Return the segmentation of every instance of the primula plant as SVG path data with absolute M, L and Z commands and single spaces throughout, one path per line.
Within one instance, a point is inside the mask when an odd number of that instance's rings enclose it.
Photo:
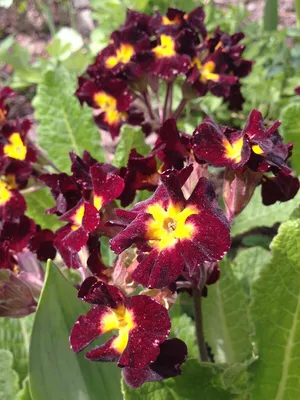
M 207 95 L 219 97 L 233 113 L 243 110 L 243 78 L 251 73 L 253 62 L 244 58 L 243 32 L 229 34 L 218 28 L 208 33 L 203 7 L 188 12 L 173 8 L 150 15 L 128 9 L 125 22 L 110 35 L 109 45 L 102 49 L 73 87 L 71 76 L 62 66 L 45 74 L 33 103 L 38 124 L 37 135 L 32 134 L 32 122 L 10 112 L 18 96 L 8 85 L 0 89 L 0 255 L 0 317 L 34 319 L 29 355 L 29 379 L 19 394 L 13 387 L 4 399 L 123 399 L 215 399 L 296 400 L 299 396 L 299 324 L 300 262 L 298 258 L 300 215 L 297 209 L 288 221 L 290 212 L 298 205 L 299 181 L 292 168 L 293 143 L 285 141 L 279 132 L 280 122 L 265 120 L 260 110 L 251 110 L 241 127 L 220 125 L 213 117 L 200 115 L 192 132 L 184 132 L 193 104 L 199 104 Z M 11 354 L 2 350 L 10 381 L 14 383 L 16 369 L 22 381 L 27 375 L 28 367 L 12 363 Z M 7 345 L 17 359 L 18 352 Z M 247 249 L 252 240 L 256 246 Z

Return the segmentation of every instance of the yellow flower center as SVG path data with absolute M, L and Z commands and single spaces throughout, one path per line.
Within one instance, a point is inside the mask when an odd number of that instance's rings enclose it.
M 6 120 L 6 116 L 7 112 L 5 109 L 1 109 L 0 107 L 0 123 L 2 123 Z
M 76 210 L 75 214 L 72 218 L 73 224 L 71 228 L 74 231 L 78 229 L 82 224 L 83 218 L 84 217 L 85 209 L 84 205 L 83 204 Z
M 223 144 L 226 150 L 226 157 L 232 160 L 234 160 L 235 163 L 239 163 L 241 160 L 242 156 L 241 156 L 243 144 L 243 138 L 241 138 L 236 141 L 232 143 L 231 143 L 226 139 L 223 140 Z
M 4 147 L 4 154 L 12 158 L 20 160 L 25 160 L 27 152 L 27 148 L 26 147 L 23 143 L 19 133 L 15 132 L 10 135 L 8 139 L 9 143 L 7 143 Z
M 259 155 L 263 154 L 264 152 L 259 145 L 253 145 L 252 148 L 253 152 Z
M 94 95 L 94 99 L 95 103 L 106 113 L 105 119 L 108 124 L 109 125 L 113 125 L 120 122 L 122 119 L 126 119 L 128 113 L 124 112 L 119 112 L 117 109 L 117 100 L 113 96 L 109 95 L 102 91 L 103 92 L 99 92 Z
M 191 67 L 196 66 L 197 68 L 200 73 L 200 80 L 203 82 L 207 82 L 208 80 L 217 81 L 219 80 L 219 75 L 215 73 L 214 72 L 215 68 L 215 64 L 213 61 L 209 61 L 204 64 L 201 63 L 200 59 L 196 58 L 194 58 L 191 64 Z
M 162 24 L 165 25 L 169 25 L 180 24 L 181 22 L 180 17 L 178 16 L 174 17 L 176 18 L 172 20 L 171 21 L 168 17 L 164 16 L 162 18 Z
M 117 352 L 122 353 L 125 349 L 127 345 L 129 336 L 129 332 L 135 327 L 134 318 L 132 312 L 124 307 L 123 305 L 118 308 L 112 310 L 103 316 L 101 320 L 101 324 L 100 328 L 102 333 L 118 329 L 119 333 L 115 340 L 113 341 L 112 346 Z
M 134 49 L 132 45 L 123 43 L 120 46 L 116 51 L 116 55 L 108 57 L 105 63 L 105 64 L 107 68 L 112 68 L 116 66 L 117 64 L 122 63 L 127 64 L 130 60 L 131 58 L 134 54 Z
M 160 39 L 161 44 L 155 47 L 153 50 L 154 53 L 157 58 L 170 57 L 176 55 L 175 47 L 175 43 L 172 37 L 167 35 L 161 34 Z
M 174 246 L 176 244 L 178 239 L 191 239 L 195 229 L 192 223 L 187 223 L 186 221 L 188 217 L 194 214 L 198 214 L 198 210 L 192 207 L 186 207 L 182 211 L 180 205 L 169 204 L 167 211 L 158 203 L 157 204 L 151 205 L 147 207 L 146 212 L 152 215 L 153 219 L 148 222 L 147 229 L 146 238 L 149 242 L 150 245 L 160 251 L 166 248 Z
M 11 192 L 10 191 L 7 186 L 7 183 L 3 180 L 1 178 L 0 183 L 0 206 L 2 206 L 6 204 L 10 199 L 12 196 Z

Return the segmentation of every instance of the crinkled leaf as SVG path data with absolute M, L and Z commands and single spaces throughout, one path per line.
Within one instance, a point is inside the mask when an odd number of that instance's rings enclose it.
M 92 119 L 92 112 L 90 108 L 86 106 L 81 107 L 78 100 L 74 95 L 76 87 L 76 81 L 65 68 L 59 67 L 54 71 L 50 71 L 45 74 L 41 83 L 38 87 L 36 96 L 33 102 L 35 110 L 35 117 L 39 121 L 38 132 L 38 142 L 58 168 L 69 173 L 70 167 L 69 151 L 74 151 L 80 156 L 84 150 L 89 151 L 93 157 L 100 161 L 104 160 L 103 150 L 100 144 L 100 135 L 98 130 Z
M 54 206 L 55 203 L 50 193 L 49 189 L 43 188 L 33 192 L 29 192 L 24 195 L 26 200 L 27 205 L 27 209 L 26 214 L 30 217 L 34 219 L 35 223 L 40 225 L 44 229 L 48 228 L 54 230 L 58 229 L 62 224 L 58 219 L 56 215 L 51 215 L 45 214 L 46 210 Z
M 182 368 L 183 372 L 182 376 L 168 379 L 164 381 L 152 383 L 146 383 L 138 389 L 131 389 L 122 381 L 124 400 L 193 400 L 197 399 L 210 400 L 232 400 L 233 398 L 231 393 L 223 389 L 222 384 L 220 379 L 221 371 L 218 367 L 211 364 L 199 364 L 199 362 L 195 360 L 188 360 Z
M 298 204 L 300 204 L 300 192 L 296 195 L 294 199 L 283 203 L 276 203 L 270 206 L 264 206 L 262 202 L 260 190 L 258 187 L 255 192 L 251 200 L 247 206 L 239 216 L 234 220 L 231 231 L 231 235 L 234 236 L 241 234 L 257 227 L 265 226 L 266 227 L 271 227 L 278 222 L 282 222 L 288 219 L 290 215 Z
M 292 141 L 294 143 L 293 154 L 291 158 L 292 165 L 298 176 L 300 173 L 300 120 L 299 116 L 300 112 L 300 103 L 292 103 L 287 106 L 283 109 L 281 114 L 282 126 L 282 130 L 285 140 L 288 142 Z
M 7 400 L 15 400 L 17 393 L 19 389 L 18 380 L 18 374 L 12 369 L 13 363 L 13 356 L 11 352 L 7 350 L 0 349 L 0 399 Z
M 47 268 L 45 283 L 40 300 L 33 330 L 30 351 L 30 387 L 33 400 L 45 399 L 50 400 L 97 400 L 101 399 L 110 400 L 121 400 L 120 379 L 120 371 L 114 363 L 97 363 L 86 360 L 83 353 L 76 355 L 70 350 L 69 341 L 70 332 L 79 315 L 86 314 L 90 307 L 78 299 L 76 289 L 66 280 L 58 269 L 53 263 L 49 262 Z
M 261 270 L 259 279 L 254 283 L 251 293 L 253 299 L 252 312 L 256 333 L 256 340 L 258 349 L 259 359 L 253 368 L 254 374 L 253 399 L 258 400 L 272 399 L 277 400 L 292 400 L 300 398 L 300 381 L 299 377 L 300 365 L 300 349 L 299 345 L 300 331 L 300 256 L 299 252 L 300 246 L 300 210 L 298 209 L 289 220 L 280 226 L 278 234 L 274 239 L 271 245 L 272 251 L 272 261 Z
M 26 317 L 18 318 L 0 318 L 0 348 L 5 349 L 11 351 L 14 357 L 14 363 L 13 367 L 17 372 L 19 376 L 21 381 L 25 378 L 28 372 L 28 356 L 30 339 L 32 327 L 35 315 L 33 314 Z
M 202 300 L 203 308 L 203 320 L 205 337 L 212 350 L 216 362 L 231 364 L 242 362 L 252 357 L 252 346 L 250 338 L 251 332 L 251 325 L 248 307 L 248 300 L 240 282 L 232 272 L 232 266 L 230 261 L 227 257 L 219 264 L 221 271 L 221 276 L 219 280 L 216 284 L 209 286 L 208 292 L 208 296 Z
M 198 350 L 195 339 L 195 326 L 193 321 L 187 314 L 183 314 L 180 316 L 174 316 L 172 319 L 172 325 L 171 336 L 176 337 L 184 341 L 188 348 L 188 358 L 197 358 L 199 355 Z
M 128 161 L 129 156 L 131 149 L 135 148 L 137 152 L 144 156 L 148 154 L 151 148 L 145 143 L 145 137 L 140 128 L 136 128 L 128 126 L 123 126 L 121 130 L 120 139 L 116 150 L 114 159 L 113 164 L 117 167 L 126 166 Z
M 245 290 L 248 295 L 250 294 L 250 288 L 253 283 L 259 278 L 260 272 L 264 265 L 270 261 L 271 257 L 271 253 L 268 251 L 260 247 L 251 247 L 253 248 L 241 250 L 236 257 L 232 266 L 232 270 L 234 274 L 241 282 Z

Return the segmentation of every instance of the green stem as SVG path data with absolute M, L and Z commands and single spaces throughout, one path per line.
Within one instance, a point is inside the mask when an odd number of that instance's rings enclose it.
M 300 28 L 300 0 L 295 0 L 295 4 L 296 16 L 296 24 L 297 28 Z
M 163 110 L 163 121 L 164 121 L 169 117 L 168 112 L 169 114 L 169 104 L 172 104 L 172 95 L 173 89 L 172 91 L 173 86 L 173 82 L 168 82 L 167 84 L 165 100 Z
M 146 90 L 142 92 L 143 99 L 149 113 L 150 118 L 153 120 L 155 120 L 156 119 L 153 108 L 152 107 L 150 96 L 148 91 Z
M 266 31 L 270 31 L 277 30 L 278 22 L 278 0 L 265 0 L 264 15 L 264 30 Z
M 209 361 L 206 344 L 204 335 L 203 326 L 202 304 L 201 303 L 202 299 L 201 294 L 201 290 L 194 286 L 193 291 L 193 298 L 194 316 L 195 322 L 196 336 L 199 353 L 200 359 L 203 363 Z
M 175 118 L 177 120 L 180 116 L 182 112 L 187 104 L 189 100 L 187 99 L 182 99 L 177 108 L 173 114 L 173 118 Z

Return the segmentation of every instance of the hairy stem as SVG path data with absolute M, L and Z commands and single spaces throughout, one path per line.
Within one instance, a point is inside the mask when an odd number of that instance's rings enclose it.
M 149 113 L 150 118 L 153 120 L 157 119 L 156 118 L 152 106 L 149 93 L 146 89 L 142 94 L 143 95 L 143 99 Z
M 187 104 L 189 100 L 187 99 L 182 99 L 177 108 L 173 114 L 173 118 L 178 119 L 180 116 L 182 112 Z
M 169 112 L 170 106 L 168 105 L 172 104 L 173 83 L 174 82 L 168 82 L 167 84 L 165 100 L 163 110 L 163 121 L 165 121 L 169 116 Z
M 201 300 L 202 302 L 201 294 L 201 290 L 194 286 L 193 291 L 193 298 L 194 316 L 195 320 L 196 336 L 199 353 L 200 359 L 203 363 L 209 361 L 205 339 L 203 329 L 203 324 L 202 307 Z

